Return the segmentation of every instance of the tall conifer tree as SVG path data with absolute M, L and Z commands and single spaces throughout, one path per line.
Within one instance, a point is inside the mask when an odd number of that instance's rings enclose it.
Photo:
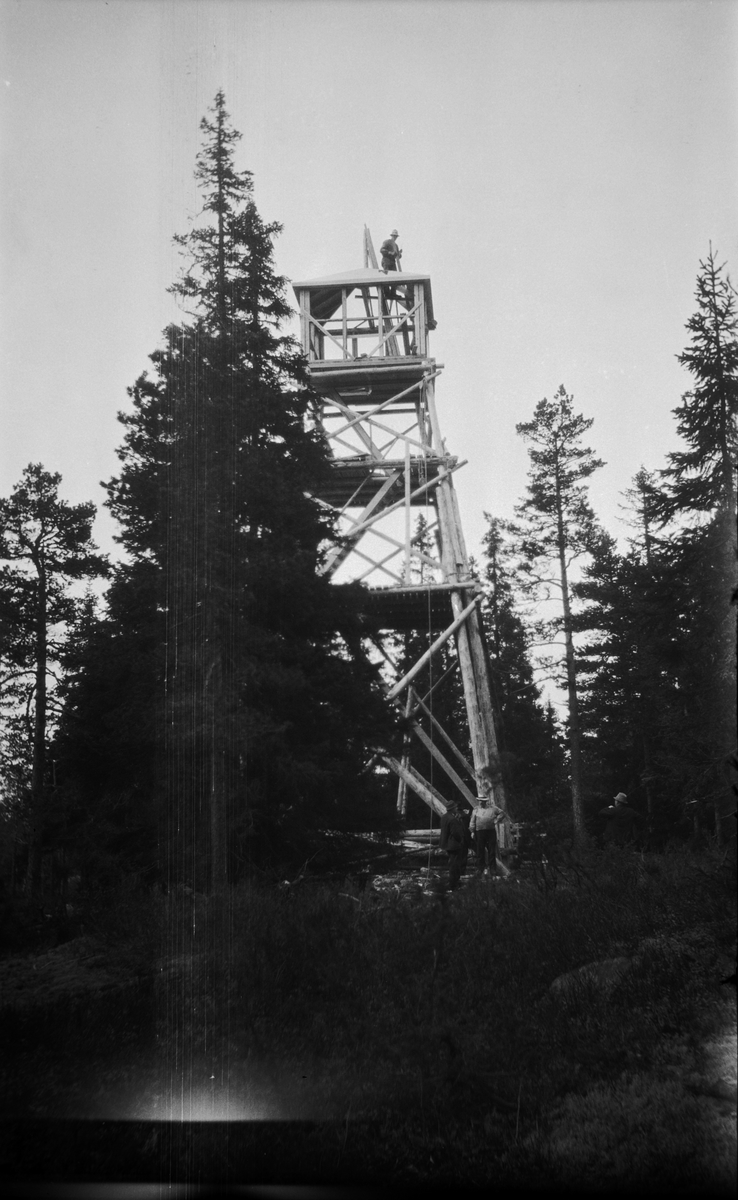
M 681 403 L 674 411 L 678 431 L 687 448 L 668 454 L 669 465 L 664 472 L 668 485 L 659 507 L 661 515 L 668 518 L 680 512 L 724 512 L 732 522 L 731 532 L 734 536 L 736 508 L 736 473 L 738 469 L 738 313 L 736 309 L 736 293 L 723 264 L 719 266 L 711 246 L 707 260 L 701 263 L 696 292 L 697 310 L 685 325 L 692 336 L 690 344 L 677 358 L 693 377 L 695 386 L 683 395 Z
M 47 747 L 50 697 L 49 686 L 53 666 L 63 655 L 67 630 L 75 618 L 78 605 L 70 589 L 71 581 L 94 578 L 107 573 L 107 561 L 99 555 L 90 535 L 96 507 L 91 503 L 70 505 L 58 497 L 61 475 L 46 472 L 40 464 L 30 464 L 8 499 L 0 499 L 0 653 L 7 670 L 6 684 L 10 681 L 15 698 L 23 701 L 30 751 L 30 775 L 25 816 L 28 832 L 27 890 L 34 891 L 39 886 L 47 788 Z
M 520 547 L 524 558 L 523 565 L 531 592 L 547 593 L 552 586 L 559 591 L 563 617 L 557 623 L 564 635 L 564 660 L 568 710 L 568 733 L 570 756 L 572 803 L 575 836 L 579 841 L 585 837 L 582 785 L 581 730 L 574 649 L 570 570 L 574 559 L 590 552 L 597 537 L 597 524 L 587 498 L 585 482 L 604 463 L 594 457 L 592 450 L 581 445 L 581 439 L 594 423 L 573 411 L 572 399 L 562 384 L 551 401 L 544 397 L 535 408 L 533 420 L 516 426 L 517 432 L 528 442 L 531 464 L 527 496 L 515 511 L 522 520 Z
M 234 149 L 240 135 L 231 128 L 222 92 L 217 94 L 211 116 L 202 121 L 204 141 L 195 172 L 203 192 L 203 223 L 177 239 L 188 264 L 173 292 L 190 311 L 190 323 L 168 328 L 165 348 L 152 355 L 154 377 L 142 376 L 131 391 L 134 413 L 120 417 L 127 428 L 120 477 L 108 483 L 109 505 L 123 526 L 122 541 L 134 558 L 158 566 L 164 586 L 160 601 L 165 617 L 170 870 L 177 878 L 207 870 L 198 882 L 222 894 L 241 860 L 272 837 L 284 812 L 335 804 L 361 766 L 382 710 L 373 668 L 350 653 L 359 626 L 345 595 L 316 574 L 322 541 L 333 536 L 332 519 L 305 495 L 329 468 L 325 443 L 306 419 L 312 402 L 301 351 L 280 328 L 288 314 L 283 280 L 274 271 L 272 241 L 281 226 L 263 222 L 254 203 L 251 174 L 234 168 Z
M 678 358 L 695 382 L 674 411 L 685 449 L 668 454 L 669 465 L 663 473 L 666 484 L 658 510 L 664 520 L 695 514 L 710 514 L 711 534 L 695 530 L 695 539 L 710 557 L 700 568 L 713 583 L 714 599 L 704 607 L 704 616 L 712 628 L 703 632 L 712 649 L 714 686 L 710 688 L 711 699 L 709 721 L 716 733 L 709 756 L 711 773 L 723 779 L 721 799 L 716 799 L 716 833 L 720 836 L 724 817 L 736 806 L 730 780 L 730 763 L 736 766 L 735 722 L 738 576 L 736 483 L 738 470 L 738 315 L 735 290 L 726 271 L 710 245 L 708 258 L 700 263 L 696 292 L 697 310 L 686 324 L 692 340 Z M 683 534 L 677 540 L 688 549 Z M 687 556 L 693 557 L 691 544 Z

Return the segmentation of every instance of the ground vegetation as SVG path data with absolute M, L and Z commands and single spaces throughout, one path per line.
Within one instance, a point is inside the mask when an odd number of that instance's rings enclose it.
M 387 887 L 381 877 L 332 879 L 306 875 L 276 885 L 254 879 L 236 888 L 225 1006 L 220 963 L 203 933 L 208 897 L 150 895 L 145 905 L 135 889 L 119 889 L 100 904 L 63 962 L 38 961 L 55 998 L 41 1027 L 32 1017 L 38 982 L 13 959 L 4 966 L 5 1036 L 11 1042 L 3 1104 L 38 1120 L 56 1115 L 112 1117 L 108 1138 L 95 1144 L 83 1171 L 157 1180 L 171 1166 L 160 1141 L 175 1134 L 161 1119 L 207 1121 L 184 1147 L 169 1146 L 177 1164 L 208 1178 L 253 1180 L 254 1164 L 273 1182 L 356 1183 L 598 1189 L 727 1195 L 735 1183 L 735 988 L 727 981 L 735 953 L 734 872 L 727 854 L 678 847 L 665 853 L 641 855 L 616 848 L 550 854 L 546 862 L 506 880 L 475 880 L 453 896 L 415 882 Z M 176 955 L 160 956 L 171 904 L 188 906 L 187 936 Z M 21 1125 L 5 1166 L 24 1166 Z M 260 1118 L 255 1128 L 218 1125 L 229 1110 L 232 1117 Z M 94 994 L 79 981 L 97 969 L 106 990 Z M 57 1146 L 57 1168 L 72 1158 L 69 1148 Z M 286 1141 L 267 1123 L 288 1120 Z

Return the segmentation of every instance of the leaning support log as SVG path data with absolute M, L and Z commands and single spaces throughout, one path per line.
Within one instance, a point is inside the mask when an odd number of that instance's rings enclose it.
M 488 767 L 493 778 L 495 799 L 498 805 L 506 812 L 507 802 L 504 785 L 496 731 L 487 661 L 484 651 L 481 628 L 481 617 L 477 613 L 474 618 L 467 623 L 466 629 L 470 654 L 474 673 L 481 720 L 488 752 Z M 454 532 L 462 559 L 466 563 L 466 549 L 456 493 L 450 480 L 447 492 L 453 515 Z
M 446 802 L 438 791 L 410 764 L 406 767 L 389 755 L 383 754 L 381 756 L 386 765 L 397 774 L 399 778 L 404 779 L 407 785 L 435 812 L 441 817 L 446 813 Z
M 478 804 L 478 799 L 470 790 L 440 750 L 422 727 L 417 720 L 410 718 L 408 723 L 417 737 L 439 764 L 461 793 L 465 799 L 474 809 Z
M 470 778 L 475 779 L 475 770 L 455 744 L 453 740 L 436 719 L 432 711 L 416 693 L 411 690 L 413 703 L 411 710 L 405 716 L 414 717 L 420 710 L 428 716 L 432 725 L 465 769 Z
M 482 597 L 476 595 L 471 603 L 458 614 L 452 623 L 435 641 L 431 646 L 412 667 L 387 693 L 389 699 L 395 699 L 423 668 L 432 657 L 464 623 L 474 610 Z

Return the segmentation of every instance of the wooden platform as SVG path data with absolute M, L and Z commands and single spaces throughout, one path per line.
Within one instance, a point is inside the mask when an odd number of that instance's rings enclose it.
M 330 477 L 324 480 L 315 488 L 314 495 L 337 508 L 364 508 L 373 498 L 384 483 L 395 474 L 399 473 L 395 483 L 390 487 L 374 510 L 379 511 L 405 497 L 404 460 L 378 460 L 367 457 L 336 459 L 332 462 Z M 411 491 L 415 491 L 428 481 L 437 477 L 442 466 L 447 465 L 443 460 L 429 456 L 424 459 L 412 459 L 410 469 Z M 423 493 L 410 501 L 413 506 L 424 507 L 429 503 L 428 493 Z
M 338 398 L 342 403 L 358 409 L 372 407 L 381 404 L 415 384 L 419 384 L 425 374 L 435 367 L 435 363 L 427 358 L 403 356 L 375 359 L 370 358 L 355 360 L 321 360 L 310 362 L 310 382 L 315 391 L 329 399 Z M 412 409 L 418 388 L 404 396 L 396 403 Z
M 392 588 L 378 588 L 366 589 L 366 596 L 363 607 L 368 616 L 380 622 L 379 628 L 386 631 L 410 632 L 431 630 L 435 633 L 447 628 L 453 620 L 450 590 L 444 585 L 430 585 L 426 587 Z

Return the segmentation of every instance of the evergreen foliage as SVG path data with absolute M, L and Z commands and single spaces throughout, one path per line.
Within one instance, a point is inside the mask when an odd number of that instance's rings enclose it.
M 738 317 L 735 291 L 723 263 L 719 266 L 711 245 L 706 261 L 701 261 L 696 293 L 697 310 L 686 324 L 692 340 L 678 359 L 694 378 L 694 385 L 674 411 L 685 448 L 668 455 L 669 465 L 663 473 L 666 482 L 665 495 L 658 509 L 664 521 L 695 513 L 698 522 L 692 537 L 679 535 L 677 541 L 690 558 L 696 549 L 708 594 L 703 612 L 703 648 L 712 673 L 703 700 L 712 732 L 707 741 L 700 737 L 703 748 L 699 759 L 715 793 L 715 774 L 721 778 L 715 818 L 718 837 L 724 822 L 735 809 L 735 772 L 738 765 L 735 726 L 736 676 L 736 649 L 738 637 L 738 555 L 736 489 L 738 465 Z M 709 533 L 701 530 L 698 514 L 708 514 Z M 735 838 L 735 822 L 730 825 L 730 837 Z M 694 580 L 699 590 L 702 581 Z
M 572 400 L 562 384 L 551 401 L 545 398 L 537 404 L 532 421 L 518 424 L 516 430 L 529 444 L 530 470 L 527 496 L 515 510 L 522 523 L 519 531 L 522 572 L 526 575 L 528 593 L 547 600 L 553 587 L 559 593 L 562 616 L 549 623 L 550 631 L 561 630 L 564 640 L 564 659 L 568 708 L 568 737 L 570 757 L 572 806 L 575 835 L 580 841 L 585 835 L 582 780 L 581 736 L 573 632 L 570 574 L 572 563 L 578 558 L 591 552 L 599 536 L 598 526 L 587 496 L 585 481 L 603 464 L 590 449 L 581 445 L 581 439 L 594 422 L 574 412 Z
M 107 595 L 104 615 L 88 603 L 82 610 L 70 636 L 65 655 L 65 675 L 60 691 L 62 710 L 54 744 L 60 795 L 65 811 L 65 852 L 71 868 L 91 887 L 115 885 L 122 878 L 146 883 L 158 878 L 158 839 L 164 782 L 159 750 L 165 737 L 161 698 L 164 692 L 165 646 L 160 598 L 160 570 L 150 561 L 117 565 Z
M 48 794 L 47 751 L 50 711 L 54 706 L 54 667 L 63 659 L 66 637 L 79 607 L 71 588 L 72 582 L 97 577 L 107 572 L 107 561 L 97 553 L 90 534 L 96 507 L 91 503 L 71 505 L 59 498 L 60 475 L 46 472 L 40 464 L 29 464 L 9 498 L 0 501 L 0 656 L 3 665 L 4 705 L 9 734 L 4 755 L 8 769 L 5 786 L 10 788 L 10 800 L 22 811 L 28 847 L 26 887 L 31 891 L 38 889 Z
M 336 541 L 334 517 L 310 498 L 331 467 L 303 355 L 284 327 L 290 312 L 272 250 L 280 225 L 263 221 L 254 202 L 252 174 L 235 167 L 237 141 L 220 92 L 202 125 L 203 143 L 196 165 L 203 210 L 190 231 L 175 238 L 186 262 L 171 290 L 184 311 L 129 392 L 119 475 L 104 485 L 125 557 L 114 569 L 104 611 L 71 587 L 109 570 L 91 542 L 92 504 L 69 506 L 58 498 L 59 478 L 32 464 L 10 497 L 0 501 L 0 633 L 3 805 L 30 850 L 23 866 L 29 887 L 38 885 L 42 849 L 51 843 L 89 882 L 156 877 L 221 892 L 249 866 L 293 856 L 309 830 L 386 823 L 395 788 L 365 769 L 379 744 L 401 757 L 402 714 L 388 714 L 376 668 L 363 652 L 367 636 L 380 637 L 363 614 L 359 585 L 332 586 L 319 571 L 325 546 Z M 595 812 L 620 789 L 647 818 L 651 846 L 697 831 L 723 838 L 733 833 L 736 653 L 736 458 L 738 454 L 738 319 L 735 290 L 712 248 L 700 267 L 688 345 L 678 358 L 693 380 L 674 413 L 684 447 L 669 454 L 663 472 L 639 470 L 627 492 L 628 549 L 599 527 L 586 486 L 602 463 L 583 442 L 593 423 L 577 412 L 563 385 L 517 428 L 531 456 L 527 493 L 510 525 L 488 516 L 481 576 L 486 595 L 482 609 L 505 780 L 515 815 L 530 824 L 560 816 L 568 765 L 575 834 L 596 833 Z M 414 680 L 417 696 L 426 696 L 445 671 L 449 680 L 433 692 L 432 715 L 469 759 L 464 700 L 452 642 Z M 554 711 L 541 703 L 540 666 L 567 689 L 569 763 Z M 445 797 L 457 792 L 435 755 L 411 733 L 414 763 Z M 401 670 L 426 650 L 430 629 L 398 635 Z M 416 719 L 463 778 L 465 773 L 426 711 Z M 425 825 L 429 810 L 409 792 L 406 820 Z M 536 643 L 564 646 L 562 655 L 532 657 Z M 428 552 L 427 528 L 421 516 L 413 542 Z M 423 584 L 427 567 L 418 566 L 412 582 Z
M 612 538 L 604 534 L 593 548 L 592 556 L 573 592 L 588 604 L 575 616 L 574 629 L 587 635 L 578 653 L 578 678 L 584 734 L 583 745 L 587 791 L 593 796 L 593 812 L 618 791 L 625 791 L 634 807 L 646 810 L 652 835 L 672 830 L 684 812 L 678 800 L 680 790 L 674 777 L 675 759 L 665 748 L 671 742 L 666 732 L 675 722 L 679 708 L 675 673 L 673 612 L 668 601 L 670 579 L 666 559 L 650 550 L 647 560 L 633 543 L 629 554 L 620 555 Z
M 577 627 L 591 634 L 579 663 L 585 694 L 588 770 L 646 805 L 653 838 L 660 839 L 679 830 L 709 831 L 720 839 L 735 832 L 725 822 L 735 807 L 730 768 L 735 759 L 736 616 L 729 603 L 736 587 L 736 518 L 735 483 L 738 399 L 738 335 L 734 289 L 711 249 L 697 279 L 697 311 L 686 325 L 692 340 L 679 359 L 696 381 L 674 413 L 686 449 L 671 453 L 659 484 L 654 474 L 641 469 L 628 493 L 633 533 L 627 554 L 620 556 L 609 538 L 602 541 L 574 592 L 590 605 L 577 619 Z
M 574 592 L 588 605 L 575 618 L 575 628 L 589 636 L 577 657 L 584 729 L 587 780 L 610 794 L 622 789 L 647 815 L 653 845 L 677 833 L 708 831 L 720 838 L 729 832 L 722 826 L 731 802 L 729 768 L 735 704 L 726 695 L 724 625 L 726 582 L 721 566 L 722 523 L 718 516 L 706 523 L 646 542 L 632 541 L 628 553 L 619 555 L 611 539 L 603 537 Z M 637 484 L 630 495 L 641 496 Z
M 371 779 L 361 777 L 371 742 L 388 723 L 374 670 L 359 652 L 362 634 L 352 589 L 336 589 L 317 574 L 322 544 L 334 535 L 332 518 L 306 495 L 329 468 L 323 437 L 307 420 L 313 400 L 299 347 L 280 327 L 289 313 L 282 279 L 274 271 L 272 240 L 281 227 L 263 222 L 253 200 L 251 174 L 235 170 L 233 155 L 237 139 L 219 92 L 210 118 L 201 122 L 205 141 L 195 171 L 203 190 L 204 223 L 176 239 L 188 259 L 184 277 L 171 289 L 190 309 L 190 322 L 167 329 L 164 347 L 151 354 L 152 375 L 143 374 L 130 391 L 134 411 L 120 415 L 126 430 L 120 475 L 107 484 L 108 505 L 121 525 L 120 539 L 132 562 L 113 581 L 121 632 L 137 661 L 145 646 L 153 688 L 145 730 L 164 729 L 165 759 L 158 766 L 170 877 L 184 874 L 200 886 L 221 890 L 251 860 L 273 856 L 291 829 L 316 821 L 341 824 L 341 807 L 372 791 Z M 137 623 L 126 601 L 134 571 L 153 586 L 146 620 Z M 160 649 L 151 654 L 154 626 Z
M 719 509 L 728 511 L 736 519 L 736 471 L 738 467 L 738 313 L 736 309 L 736 292 L 723 265 L 718 265 L 712 247 L 705 262 L 701 261 L 696 290 L 697 309 L 686 325 L 692 336 L 689 345 L 677 358 L 694 378 L 694 387 L 683 395 L 681 403 L 674 411 L 678 431 L 686 447 L 667 456 L 669 465 L 663 473 L 669 486 L 659 506 L 662 517 L 672 517 L 679 512 L 711 512 Z
M 730 609 L 725 567 L 724 523 L 719 513 L 708 523 L 674 535 L 667 546 L 655 603 L 660 606 L 662 622 L 668 613 L 671 636 L 665 643 L 668 656 L 664 668 L 671 676 L 676 694 L 664 732 L 663 748 L 664 772 L 692 819 L 694 832 L 709 831 L 719 840 L 735 837 L 735 794 L 732 787 L 731 767 L 735 754 L 735 624 Z
M 488 526 L 483 541 L 484 555 L 483 576 L 486 598 L 482 611 L 487 647 L 489 651 L 493 692 L 506 784 L 516 816 L 523 821 L 551 815 L 556 806 L 563 773 L 562 749 L 552 712 L 544 709 L 528 650 L 530 635 L 519 610 L 520 592 L 512 541 L 512 526 L 485 513 Z

